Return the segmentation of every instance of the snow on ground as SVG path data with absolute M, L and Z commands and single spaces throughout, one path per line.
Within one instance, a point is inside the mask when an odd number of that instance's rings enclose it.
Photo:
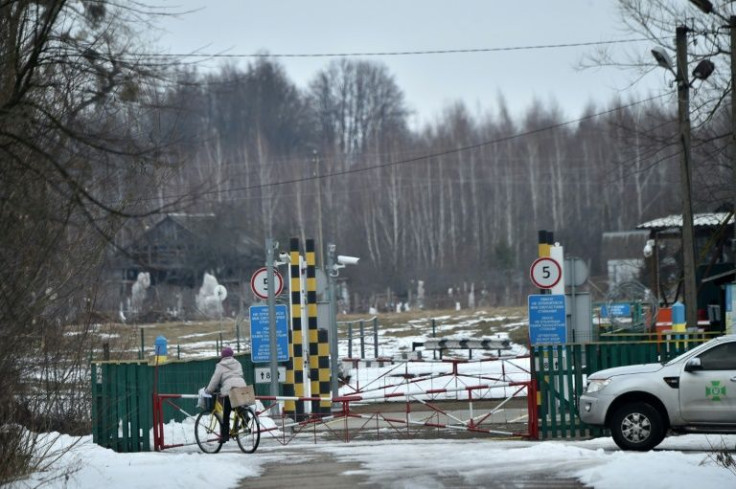
M 657 451 L 642 453 L 618 451 L 610 438 L 574 442 L 548 441 L 540 442 L 491 440 L 478 438 L 467 440 L 401 440 L 341 443 L 337 442 L 295 444 L 284 447 L 264 436 L 261 448 L 254 454 L 241 454 L 235 445 L 226 445 L 218 455 L 200 453 L 196 445 L 146 453 L 116 453 L 93 444 L 90 437 L 75 438 L 63 435 L 48 435 L 54 438 L 56 451 L 75 445 L 62 456 L 54 471 L 40 473 L 28 480 L 11 484 L 9 489 L 25 489 L 36 487 L 67 489 L 105 488 L 176 489 L 198 487 L 235 488 L 243 478 L 257 477 L 263 472 L 265 464 L 294 463 L 294 449 L 307 453 L 328 452 L 339 461 L 360 463 L 361 467 L 357 472 L 366 476 L 371 483 L 384 487 L 396 487 L 395 480 L 401 480 L 401 487 L 437 488 L 440 477 L 457 477 L 467 487 L 488 487 L 488 481 L 519 477 L 531 473 L 547 474 L 551 477 L 575 478 L 596 489 L 616 489 L 624 487 L 645 487 L 649 489 L 722 489 L 736 486 L 736 473 L 716 464 L 713 449 L 736 447 L 736 436 L 686 435 L 667 439 Z M 172 442 L 176 442 L 177 427 L 171 422 L 166 428 Z

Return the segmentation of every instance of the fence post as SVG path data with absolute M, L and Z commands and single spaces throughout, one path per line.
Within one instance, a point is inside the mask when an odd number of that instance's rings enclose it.
M 141 340 L 139 355 L 139 360 L 143 360 L 144 358 L 144 335 L 145 333 L 143 329 L 140 329 L 140 342 Z
M 375 358 L 378 358 L 379 354 L 378 341 L 378 324 L 377 317 L 373 317 L 373 324 L 374 346 L 374 354 Z
M 364 322 L 365 321 L 361 320 L 359 325 L 360 335 L 360 341 L 361 359 L 365 359 L 365 352 L 364 331 Z
M 240 345 L 240 315 L 236 320 L 236 345 L 237 351 L 239 354 L 241 350 Z
M 348 358 L 352 358 L 353 334 L 352 331 L 352 322 L 348 322 Z

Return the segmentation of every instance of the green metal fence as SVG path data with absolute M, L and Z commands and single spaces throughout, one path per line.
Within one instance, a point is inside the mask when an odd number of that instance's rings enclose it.
M 218 359 L 214 357 L 200 360 L 175 361 L 157 366 L 142 361 L 122 362 L 93 362 L 91 372 L 93 442 L 119 452 L 151 451 L 151 430 L 153 426 L 153 393 L 166 394 L 194 394 L 209 382 Z M 248 354 L 235 354 L 243 366 L 246 383 L 255 386 L 256 395 L 269 395 L 270 384 L 255 384 L 255 368 Z M 187 415 L 169 405 L 164 405 L 163 423 L 173 420 L 182 421 Z M 182 399 L 176 404 L 187 412 L 193 414 L 197 412 L 196 401 L 192 399 Z
M 539 435 L 541 439 L 590 437 L 606 434 L 606 430 L 586 425 L 581 422 L 577 414 L 577 400 L 585 388 L 585 377 L 597 371 L 608 368 L 645 363 L 666 362 L 708 340 L 715 334 L 683 335 L 657 341 L 614 341 L 610 338 L 603 342 L 583 344 L 547 345 L 533 347 L 531 352 L 538 389 L 538 411 Z

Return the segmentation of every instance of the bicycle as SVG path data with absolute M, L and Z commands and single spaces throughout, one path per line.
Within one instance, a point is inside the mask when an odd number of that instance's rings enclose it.
M 239 447 L 245 453 L 254 453 L 258 447 L 260 440 L 260 423 L 254 410 L 249 406 L 232 407 L 230 422 L 230 437 L 236 440 Z M 195 424 L 195 438 L 200 449 L 206 453 L 218 453 L 223 445 L 220 420 L 223 414 L 223 406 L 218 396 L 214 396 L 214 404 L 212 409 L 205 410 L 198 415 Z

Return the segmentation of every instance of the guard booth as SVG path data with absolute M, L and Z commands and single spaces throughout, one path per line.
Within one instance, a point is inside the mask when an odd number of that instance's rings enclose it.
M 145 361 L 114 362 L 100 361 L 91 363 L 92 425 L 93 441 L 99 445 L 120 452 L 152 451 L 154 394 L 197 394 L 198 390 L 208 384 L 220 357 L 211 357 L 204 359 L 170 362 L 159 365 L 152 365 Z M 180 399 L 177 405 L 180 409 L 170 405 L 163 405 L 163 422 L 182 421 L 189 415 L 197 414 L 196 399 Z M 270 384 L 256 382 L 254 365 L 249 354 L 236 354 L 235 358 L 242 364 L 246 382 L 255 387 L 256 395 L 269 395 Z

